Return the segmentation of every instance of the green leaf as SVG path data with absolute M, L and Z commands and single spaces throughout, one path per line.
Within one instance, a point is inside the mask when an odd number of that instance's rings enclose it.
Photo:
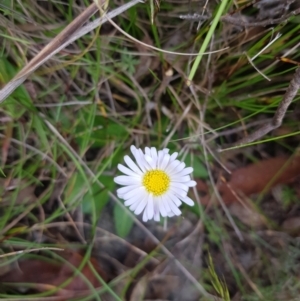
M 116 204 L 114 208 L 114 219 L 116 231 L 119 236 L 123 238 L 127 236 L 131 230 L 133 225 L 133 221 L 132 218 L 123 210 L 129 210 L 123 208 L 117 204 Z

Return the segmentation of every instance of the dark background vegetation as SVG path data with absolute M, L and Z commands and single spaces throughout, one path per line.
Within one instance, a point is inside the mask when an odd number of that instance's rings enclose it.
M 281 126 L 253 142 L 236 146 L 238 142 L 271 120 L 299 64 L 300 26 L 300 0 L 228 1 L 213 33 L 208 35 L 222 1 L 183 1 L 163 0 L 153 4 L 156 15 L 152 14 L 150 3 L 139 3 L 113 19 L 126 34 L 108 22 L 60 51 L 29 76 L 0 106 L 1 169 L 0 230 L 0 296 L 1 300 L 232 300 L 299 300 L 300 258 L 300 217 L 299 96 L 294 97 Z M 115 196 L 116 186 L 112 179 L 118 174 L 116 167 L 129 152 L 130 145 L 164 147 L 179 152 L 183 161 L 194 168 L 193 178 L 199 183 L 190 195 L 196 204 L 193 208 L 183 207 L 183 215 L 160 223 L 150 222 L 143 224 L 140 217 L 131 216 Z M 4 87 L 14 76 L 92 2 L 81 0 L 17 1 L 1 0 L 0 5 L 0 87 Z M 207 41 L 206 53 L 197 64 L 191 86 L 188 81 L 198 51 Z M 123 5 L 124 1 L 110 0 L 108 7 L 112 10 Z M 166 51 L 152 49 L 149 45 Z

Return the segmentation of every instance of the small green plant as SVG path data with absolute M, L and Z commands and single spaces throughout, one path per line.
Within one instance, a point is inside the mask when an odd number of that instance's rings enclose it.
M 133 56 L 129 54 L 128 49 L 126 49 L 125 47 L 124 52 L 121 53 L 121 61 L 120 66 L 125 70 L 131 75 L 133 75 L 135 72 L 135 66 L 139 64 L 139 60 L 134 58 Z
M 295 190 L 287 186 L 283 186 L 282 189 L 282 199 L 283 205 L 285 209 L 294 204 L 298 202 L 298 198 L 296 194 Z
M 228 290 L 225 281 L 219 279 L 214 267 L 211 255 L 209 253 L 208 258 L 208 267 L 212 285 L 215 290 L 224 301 L 230 301 L 229 291 Z

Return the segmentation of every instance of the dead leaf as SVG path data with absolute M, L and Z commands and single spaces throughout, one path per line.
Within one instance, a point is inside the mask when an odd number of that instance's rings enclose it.
M 281 156 L 261 161 L 238 169 L 232 172 L 229 182 L 222 181 L 218 186 L 218 190 L 225 204 L 230 204 L 239 201 L 239 196 L 248 196 L 270 190 L 273 187 L 279 184 L 284 184 L 289 182 L 299 175 L 300 175 L 300 155 L 298 154 L 289 158 Z M 211 196 L 207 195 L 202 200 L 203 204 L 207 204 Z
M 143 300 L 146 292 L 149 281 L 149 276 L 147 275 L 145 275 L 138 281 L 133 290 L 130 297 L 130 301 Z
M 0 187 L 2 187 L 3 191 L 0 190 L 2 192 L 2 196 L 0 192 L 1 199 L 2 197 L 1 203 L 5 205 L 10 205 L 12 200 L 13 198 L 15 203 L 16 204 L 32 203 L 36 202 L 37 198 L 34 193 L 36 186 L 32 185 L 28 185 L 25 181 L 21 181 L 18 179 L 0 179 Z M 18 194 L 19 195 L 15 196 L 15 190 L 19 188 Z
M 69 300 L 72 296 L 85 295 L 90 293 L 90 288 L 84 278 L 94 287 L 97 288 L 101 286 L 101 284 L 87 263 L 82 269 L 80 273 L 75 277 L 73 277 L 76 270 L 82 262 L 83 256 L 79 253 L 71 251 L 65 251 L 63 255 L 66 261 L 65 263 L 56 260 L 48 261 L 40 259 L 27 259 L 19 262 L 17 266 L 14 263 L 11 267 L 10 271 L 5 274 L 0 276 L 0 283 L 32 283 L 37 291 L 46 291 L 57 287 L 57 290 L 54 295 L 63 297 L 59 300 Z M 106 281 L 106 276 L 94 258 L 89 259 L 90 263 L 101 277 Z M 68 280 L 70 282 L 62 288 L 58 288 L 61 284 Z
M 164 299 L 169 299 L 169 295 L 172 291 L 174 294 L 179 287 L 180 282 L 180 278 L 178 276 L 166 275 L 162 275 L 164 274 L 158 275 L 154 274 L 153 276 L 149 278 L 148 286 L 147 287 L 147 291 L 145 295 L 145 298 L 156 300 L 159 299 L 159 300 Z

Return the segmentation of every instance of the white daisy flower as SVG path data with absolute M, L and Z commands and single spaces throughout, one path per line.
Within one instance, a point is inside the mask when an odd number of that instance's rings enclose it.
M 124 159 L 128 167 L 118 163 L 118 168 L 124 175 L 115 177 L 114 180 L 116 183 L 125 186 L 117 190 L 118 197 L 125 200 L 125 205 L 138 216 L 144 209 L 143 220 L 145 222 L 154 218 L 155 222 L 160 220 L 160 215 L 164 217 L 168 216 L 181 215 L 181 211 L 179 207 L 183 202 L 193 207 L 194 203 L 187 195 L 189 187 L 195 186 L 196 182 L 191 180 L 190 175 L 193 171 L 193 167 L 185 167 L 185 163 L 181 162 L 176 159 L 179 153 L 168 154 L 169 150 L 165 149 L 159 151 L 154 147 L 145 147 L 145 154 L 141 149 L 137 149 L 135 146 L 131 146 L 131 151 L 135 159 L 136 164 L 127 154 Z

